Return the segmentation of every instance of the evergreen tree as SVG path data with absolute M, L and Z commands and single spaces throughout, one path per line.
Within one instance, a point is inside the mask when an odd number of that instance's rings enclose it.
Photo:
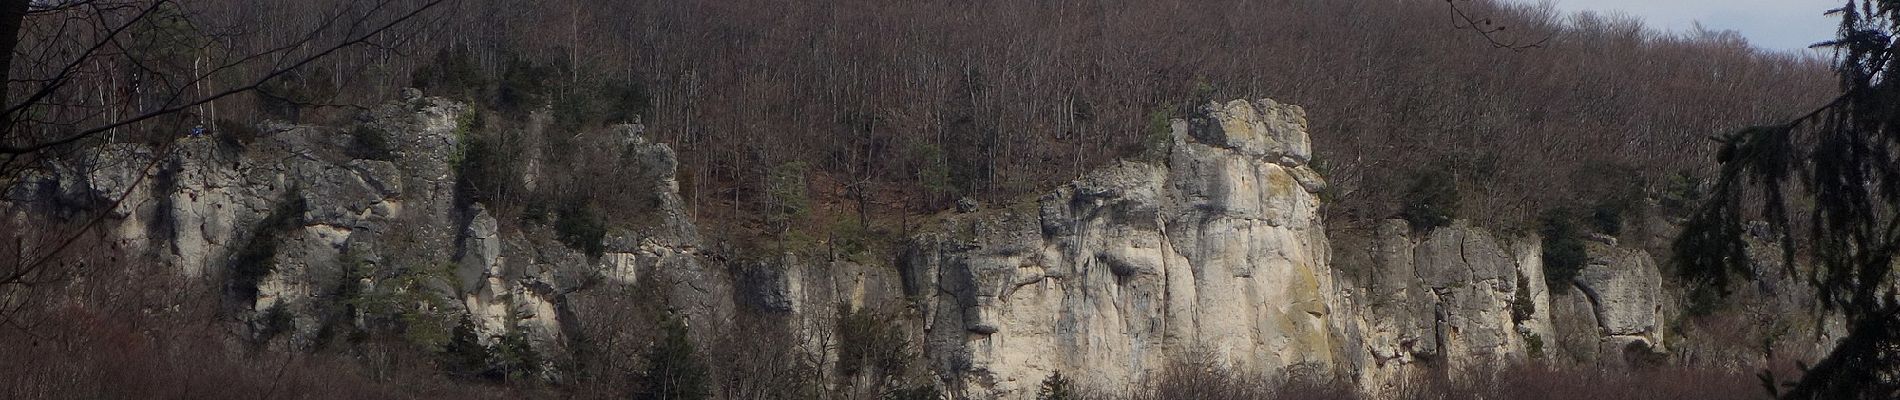
M 1896 54 L 1895 32 L 1900 32 L 1900 0 L 1849 1 L 1842 7 L 1828 12 L 1843 18 L 1837 39 L 1815 45 L 1834 49 L 1841 95 L 1818 110 L 1785 124 L 1749 128 L 1725 137 L 1718 159 L 1723 165 L 1712 197 L 1688 224 L 1674 246 L 1686 278 L 1712 283 L 1700 290 L 1726 294 L 1730 276 L 1748 271 L 1744 225 L 1755 209 L 1780 234 L 1787 274 L 1801 274 L 1814 287 L 1821 305 L 1845 319 L 1849 332 L 1827 356 L 1807 369 L 1798 381 L 1782 382 L 1768 372 L 1761 375 L 1765 387 L 1778 397 L 1793 399 L 1900 399 L 1900 303 L 1894 283 L 1896 255 L 1900 255 L 1900 84 L 1888 76 Z M 1793 267 L 1797 253 L 1810 257 L 1814 268 L 1804 273 Z M 1808 222 L 1795 226 L 1790 215 L 1802 215 Z M 1796 249 L 1796 235 L 1811 245 Z
M 526 382 L 537 379 L 541 376 L 544 360 L 534 349 L 527 336 L 518 327 L 503 335 L 497 336 L 496 345 L 489 351 L 499 370 L 501 379 L 510 382 Z
M 1071 400 L 1076 397 L 1072 388 L 1073 384 L 1070 380 L 1064 377 L 1059 372 L 1055 372 L 1043 380 L 1037 395 L 1037 400 Z
M 452 331 L 448 341 L 444 346 L 441 354 L 443 358 L 444 366 L 451 374 L 463 377 L 474 377 L 484 375 L 489 369 L 490 354 L 488 348 L 481 343 L 469 315 L 464 314 L 459 323 Z
M 632 397 L 636 400 L 699 400 L 709 398 L 707 366 L 700 360 L 683 324 L 675 318 L 668 317 L 661 322 L 661 329 L 664 336 L 651 350 L 647 358 L 648 366 L 640 385 Z

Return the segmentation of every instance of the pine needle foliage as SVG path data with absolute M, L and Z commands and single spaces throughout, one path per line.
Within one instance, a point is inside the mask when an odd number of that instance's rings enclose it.
M 1849 332 L 1826 357 L 1805 369 L 1799 380 L 1783 380 L 1765 371 L 1760 377 L 1765 388 L 1774 396 L 1791 399 L 1853 399 L 1900 398 L 1900 303 L 1894 283 L 1896 255 L 1900 255 L 1900 84 L 1889 77 L 1896 52 L 1895 32 L 1900 32 L 1900 0 L 1849 1 L 1828 13 L 1843 19 L 1836 39 L 1814 45 L 1834 49 L 1840 96 L 1813 112 L 1783 124 L 1747 128 L 1721 138 L 1721 171 L 1710 200 L 1689 222 L 1674 245 L 1685 278 L 1713 283 L 1704 289 L 1726 294 L 1732 277 L 1750 271 L 1744 227 L 1750 219 L 1763 218 L 1778 235 L 1786 273 L 1800 276 L 1815 288 L 1821 307 L 1843 317 Z M 1812 268 L 1795 268 L 1799 255 L 1805 255 Z M 1796 214 L 1808 221 L 1799 226 L 1794 222 Z

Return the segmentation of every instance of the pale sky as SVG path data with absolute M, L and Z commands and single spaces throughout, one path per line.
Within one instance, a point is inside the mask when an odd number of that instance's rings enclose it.
M 1813 43 L 1833 38 L 1839 23 L 1839 18 L 1821 15 L 1824 11 L 1842 6 L 1846 0 L 1511 0 L 1522 3 L 1534 4 L 1544 1 L 1551 1 L 1561 10 L 1573 12 L 1587 10 L 1602 12 L 1618 10 L 1643 18 L 1650 27 L 1675 31 L 1689 31 L 1697 21 L 1710 30 L 1736 30 L 1756 47 L 1777 50 L 1802 49 Z

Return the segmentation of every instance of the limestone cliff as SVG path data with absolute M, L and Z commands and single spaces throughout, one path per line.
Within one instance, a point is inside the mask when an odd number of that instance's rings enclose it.
M 1384 221 L 1373 233 L 1344 241 L 1338 263 L 1319 210 L 1324 181 L 1307 163 L 1310 152 L 1302 109 L 1268 100 L 1208 104 L 1190 118 L 1173 122 L 1173 143 L 1164 162 L 1122 162 L 1099 170 L 1036 200 L 947 217 L 936 231 L 919 236 L 905 260 L 928 310 L 927 346 L 937 371 L 951 387 L 973 397 L 1019 398 L 1032 394 L 1042 378 L 1056 371 L 1096 387 L 1119 387 L 1144 380 L 1171 360 L 1210 358 L 1228 367 L 1282 379 L 1297 376 L 1348 379 L 1372 394 L 1387 393 L 1419 374 L 1451 374 L 1455 378 L 1533 359 L 1620 360 L 1661 351 L 1662 292 L 1658 268 L 1644 251 L 1597 244 L 1590 247 L 1591 261 L 1575 281 L 1554 289 L 1547 287 L 1537 238 L 1501 236 L 1465 223 L 1418 233 L 1401 220 Z
M 700 263 L 698 231 L 682 210 L 673 176 L 676 163 L 668 147 L 641 139 L 636 125 L 617 128 L 609 145 L 626 149 L 619 165 L 641 181 L 654 209 L 646 222 L 612 228 L 602 242 L 603 255 L 593 259 L 556 241 L 547 227 L 529 225 L 507 231 L 482 204 L 459 201 L 456 188 L 470 110 L 460 104 L 411 92 L 406 99 L 367 111 L 350 129 L 267 123 L 248 144 L 226 135 L 183 138 L 160 149 L 141 144 L 111 143 L 74 157 L 50 161 L 54 173 L 34 175 L 15 187 L 6 209 L 18 214 L 58 214 L 61 210 L 102 208 L 117 202 L 106 222 L 120 251 L 147 256 L 181 275 L 210 282 L 254 335 L 286 335 L 293 347 L 308 347 L 336 337 L 342 329 L 394 324 L 416 335 L 442 335 L 465 314 L 481 340 L 490 345 L 500 337 L 518 332 L 551 361 L 563 353 L 577 302 L 566 301 L 598 288 L 624 286 L 639 278 L 668 282 L 677 311 L 692 318 L 717 321 L 732 311 L 730 278 Z M 377 135 L 391 154 L 363 155 L 360 135 Z M 375 314 L 405 316 L 401 321 L 374 321 Z
M 1320 211 L 1326 182 L 1314 168 L 1303 109 L 1269 100 L 1211 103 L 1170 124 L 1171 142 L 1151 160 L 1114 162 L 1035 199 L 983 207 L 971 202 L 939 217 L 894 254 L 842 255 L 808 248 L 762 261 L 707 244 L 679 199 L 674 153 L 629 124 L 605 132 L 617 174 L 634 178 L 640 203 L 653 205 L 640 220 L 609 227 L 594 257 L 559 242 L 549 226 L 498 220 L 495 213 L 456 194 L 469 110 L 452 102 L 411 93 L 404 100 L 373 109 L 347 131 L 317 126 L 270 124 L 249 144 L 190 137 L 165 148 L 114 142 L 54 161 L 10 189 L 4 207 L 17 217 L 103 210 L 113 245 L 130 254 L 146 255 L 184 276 L 215 282 L 250 335 L 286 335 L 294 346 L 312 346 L 331 339 L 335 328 L 405 322 L 367 320 L 349 307 L 387 307 L 452 323 L 464 314 L 485 343 L 518 333 L 542 353 L 561 358 L 587 317 L 630 306 L 600 294 L 647 287 L 690 322 L 719 323 L 744 309 L 787 318 L 802 350 L 834 362 L 841 343 L 826 341 L 842 311 L 873 310 L 908 330 L 940 387 L 961 398 L 1026 398 L 1051 373 L 1060 372 L 1089 387 L 1112 388 L 1138 385 L 1175 360 L 1204 359 L 1274 379 L 1298 377 L 1342 379 L 1371 394 L 1386 394 L 1419 375 L 1448 374 L 1453 380 L 1532 360 L 1614 366 L 1664 357 L 1676 346 L 1667 330 L 1682 300 L 1668 288 L 1654 256 L 1607 239 L 1586 245 L 1588 260 L 1570 282 L 1549 282 L 1538 237 L 1499 233 L 1463 222 L 1421 232 L 1399 220 L 1373 221 L 1370 229 L 1330 233 Z M 365 131 L 393 143 L 391 155 L 353 152 Z M 1767 304 L 1793 304 L 1796 297 L 1766 284 L 1749 293 Z M 540 155 L 530 153 L 523 181 L 534 182 Z M 1694 355 L 1721 351 L 1690 343 Z
M 1030 203 L 949 217 L 936 232 L 921 236 L 906 259 L 928 308 L 928 348 L 939 373 L 955 386 L 974 395 L 1022 396 L 1033 391 L 1041 378 L 1056 370 L 1089 384 L 1111 387 L 1138 380 L 1175 357 L 1201 352 L 1243 369 L 1331 371 L 1340 339 L 1331 321 L 1336 307 L 1334 280 L 1328 269 L 1328 246 L 1318 209 L 1323 180 L 1305 163 L 1310 159 L 1303 109 L 1264 100 L 1211 105 L 1200 116 L 1173 122 L 1173 141 L 1165 163 L 1122 162 L 1105 168 Z

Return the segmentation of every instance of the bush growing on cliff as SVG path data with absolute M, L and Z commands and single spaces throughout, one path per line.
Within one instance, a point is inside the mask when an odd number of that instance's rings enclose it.
M 586 79 L 566 86 L 560 95 L 556 96 L 552 104 L 553 127 L 559 132 L 572 132 L 604 124 L 632 122 L 651 111 L 650 96 L 645 85 L 636 79 L 614 78 Z
M 1664 182 L 1659 197 L 1660 209 L 1669 216 L 1676 217 L 1685 217 L 1693 214 L 1698 206 L 1708 195 L 1708 190 L 1705 179 L 1686 171 L 1679 171 L 1668 176 Z
M 773 233 L 782 235 L 790 231 L 794 223 L 808 216 L 811 208 L 808 184 L 809 165 L 803 162 L 791 162 L 778 165 L 766 172 L 766 221 Z
M 1562 293 L 1562 288 L 1567 288 L 1576 274 L 1588 261 L 1583 237 L 1585 233 L 1579 229 L 1573 212 L 1562 207 L 1545 211 L 1540 219 L 1540 231 L 1542 246 L 1542 256 L 1545 268 L 1545 278 L 1550 289 L 1554 292 Z
M 410 269 L 386 282 L 393 287 L 386 304 L 386 315 L 393 316 L 405 340 L 411 343 L 431 349 L 438 349 L 448 341 L 452 328 L 447 316 L 442 313 L 452 306 L 436 292 L 436 287 L 449 276 L 449 265 L 433 265 L 424 269 Z
M 1173 142 L 1171 122 L 1172 114 L 1165 109 L 1161 109 L 1152 112 L 1148 115 L 1143 137 L 1136 151 L 1138 155 L 1137 159 L 1151 161 L 1166 161 Z
M 1400 215 L 1415 231 L 1428 231 L 1435 228 L 1449 225 L 1455 218 L 1459 206 L 1458 190 L 1452 177 L 1447 173 L 1440 171 L 1428 171 L 1417 176 L 1402 197 L 1402 208 Z
M 1511 310 L 1514 323 L 1521 323 L 1534 318 L 1536 310 L 1535 300 L 1530 292 L 1528 280 L 1523 274 L 1519 273 L 1516 277 L 1516 287 L 1515 296 L 1511 304 Z
M 1648 183 L 1636 168 L 1626 165 L 1612 163 L 1582 170 L 1575 174 L 1573 185 L 1581 199 L 1590 199 L 1590 203 L 1578 204 L 1589 209 L 1588 221 L 1590 227 L 1596 232 L 1612 236 L 1618 236 L 1624 233 L 1630 222 L 1640 223 L 1646 215 L 1644 208 L 1647 202 L 1646 190 Z
M 496 372 L 496 377 L 505 382 L 531 382 L 539 379 L 543 371 L 543 358 L 532 346 L 524 332 L 518 327 L 498 336 L 495 345 L 488 350 Z
M 471 111 L 457 118 L 457 134 L 460 146 L 451 157 L 450 164 L 457 171 L 456 194 L 459 204 L 483 203 L 496 210 L 511 209 L 526 191 L 522 182 L 523 159 L 517 155 L 521 149 L 510 147 L 519 143 L 518 139 L 496 129 L 487 129 L 485 119 L 480 112 Z
M 464 101 L 471 101 L 481 97 L 486 91 L 487 82 L 468 46 L 449 46 L 441 49 L 433 56 L 432 62 L 420 64 L 411 74 L 411 85 L 435 95 L 448 97 Z
M 353 158 L 384 161 L 394 161 L 397 144 L 392 142 L 387 132 L 379 128 L 365 124 L 358 126 L 350 131 L 351 143 L 346 149 L 346 154 Z
M 295 329 L 295 323 L 288 310 L 285 302 L 279 301 L 267 308 L 259 319 L 258 327 L 255 336 L 255 342 L 260 343 L 265 342 L 281 334 L 290 332 Z
M 662 338 L 650 351 L 646 357 L 647 367 L 631 397 L 635 400 L 698 400 L 710 398 L 708 368 L 698 357 L 695 347 L 687 335 L 687 328 L 675 318 L 669 317 L 661 321 Z
M 604 239 L 606 232 L 606 224 L 598 212 L 583 200 L 577 198 L 567 201 L 556 213 L 555 228 L 560 241 L 569 247 L 581 251 L 590 257 L 600 257 L 604 252 Z
M 451 333 L 448 341 L 441 349 L 440 356 L 443 369 L 453 376 L 468 378 L 482 376 L 488 371 L 491 355 L 488 348 L 481 344 L 471 317 L 465 312 Z
M 852 377 L 869 372 L 880 374 L 876 382 L 883 382 L 906 372 L 911 354 L 903 331 L 886 316 L 864 309 L 853 310 L 848 304 L 841 303 L 838 307 L 836 327 L 839 349 L 838 369 L 842 376 Z
M 921 186 L 923 194 L 922 204 L 928 209 L 933 209 L 939 201 L 953 193 L 955 188 L 952 184 L 950 166 L 942 148 L 934 144 L 926 143 L 915 143 L 910 145 L 907 153 L 910 160 L 910 171 L 917 184 Z
M 495 89 L 494 106 L 501 112 L 518 115 L 550 104 L 550 97 L 562 78 L 569 75 L 571 67 L 564 62 L 565 58 L 556 58 L 549 62 L 543 62 L 511 52 L 500 56 L 505 60 Z

